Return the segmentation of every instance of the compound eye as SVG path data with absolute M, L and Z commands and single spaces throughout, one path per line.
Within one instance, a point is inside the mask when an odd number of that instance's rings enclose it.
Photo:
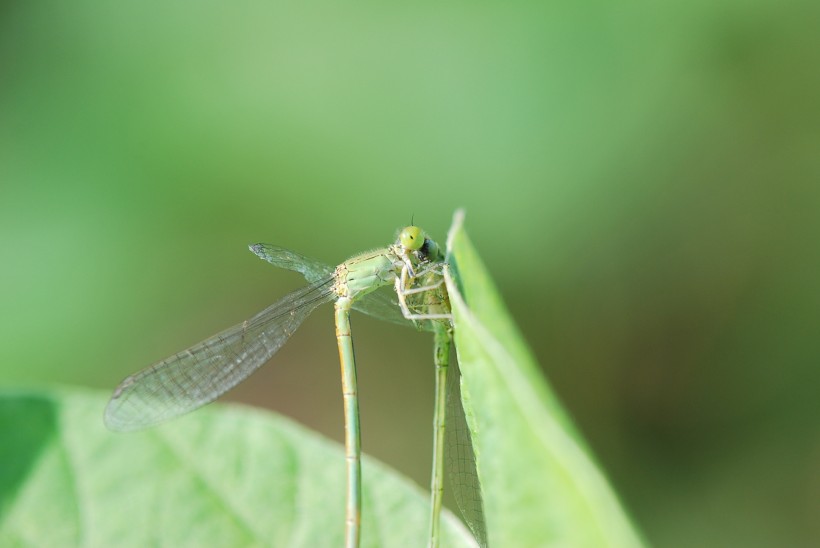
M 417 251 L 423 246 L 425 238 L 423 231 L 419 227 L 409 226 L 402 229 L 399 235 L 400 244 L 406 249 L 413 251 Z

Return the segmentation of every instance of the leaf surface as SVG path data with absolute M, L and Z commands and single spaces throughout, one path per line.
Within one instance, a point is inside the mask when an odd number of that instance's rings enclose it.
M 343 451 L 339 445 L 274 414 L 239 406 L 213 405 L 165 425 L 137 433 L 115 434 L 102 427 L 102 412 L 108 395 L 69 390 L 56 392 L 5 392 L 0 395 L 0 546 L 205 546 L 214 547 L 261 546 L 343 546 L 345 476 Z M 426 542 L 429 525 L 429 495 L 403 477 L 372 459 L 363 459 L 364 500 L 362 546 L 423 546 Z M 465 527 L 448 511 L 441 516 L 445 546 L 471 546 L 474 542 Z
M 476 454 L 477 471 L 481 482 L 489 546 L 637 547 L 643 544 L 603 474 L 595 463 L 561 405 L 546 383 L 534 358 L 516 327 L 463 227 L 463 214 L 458 211 L 447 241 L 449 271 L 446 278 L 455 323 L 455 340 L 462 377 L 462 399 Z

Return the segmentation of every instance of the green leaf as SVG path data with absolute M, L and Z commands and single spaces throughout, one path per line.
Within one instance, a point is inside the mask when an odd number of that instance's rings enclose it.
M 343 546 L 345 475 L 343 450 L 336 444 L 274 414 L 236 406 L 214 405 L 173 422 L 141 433 L 114 434 L 101 425 L 106 395 L 76 391 L 0 393 L 0 546 L 213 546 Z M 363 461 L 364 499 L 362 546 L 420 546 L 426 543 L 429 524 L 429 495 L 372 458 Z M 448 512 L 441 517 L 445 546 L 472 546 L 474 541 L 463 525 Z
M 466 416 L 472 435 L 484 503 L 489 546 L 519 546 L 626 547 L 643 546 L 640 537 L 555 396 L 549 388 L 463 228 L 463 213 L 458 211 L 448 237 L 448 265 L 447 285 L 454 317 L 456 349 L 462 376 L 462 398 Z

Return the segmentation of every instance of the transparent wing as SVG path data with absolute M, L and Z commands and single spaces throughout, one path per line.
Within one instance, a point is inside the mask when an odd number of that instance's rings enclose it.
M 447 390 L 447 407 L 445 437 L 445 461 L 449 479 L 455 499 L 465 521 L 482 548 L 487 547 L 486 529 L 483 502 L 471 437 L 461 400 L 460 379 L 460 372 L 456 363 L 451 363 L 448 369 Z
M 105 423 L 111 430 L 128 431 L 144 428 L 186 413 L 212 401 L 243 380 L 271 358 L 311 312 L 321 304 L 334 300 L 335 295 L 332 290 L 333 278 L 325 278 L 302 289 L 292 292 L 250 319 L 213 336 L 191 347 L 126 378 L 115 391 L 105 410 Z
M 334 268 L 322 262 L 281 247 L 269 244 L 259 243 L 248 247 L 252 252 L 261 258 L 277 267 L 299 272 L 306 278 L 308 282 L 312 283 L 332 275 Z M 354 309 L 381 320 L 412 327 L 415 325 L 405 318 L 402 314 L 395 292 L 391 287 L 386 286 L 370 293 L 355 301 L 353 305 Z M 422 325 L 423 329 L 430 330 L 429 325 Z
M 270 244 L 258 243 L 248 247 L 256 255 L 277 267 L 299 272 L 306 278 L 309 283 L 314 283 L 333 275 L 334 267 L 284 248 Z
M 383 286 L 357 300 L 353 304 L 353 308 L 359 311 L 381 320 L 410 327 L 417 327 L 424 330 L 433 331 L 428 322 L 419 322 L 418 326 L 403 316 L 394 288 L 391 286 Z

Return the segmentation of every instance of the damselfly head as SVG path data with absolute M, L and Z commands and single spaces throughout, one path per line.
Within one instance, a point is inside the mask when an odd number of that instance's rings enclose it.
M 414 226 L 409 226 L 402 229 L 399 234 L 398 239 L 399 242 L 402 247 L 410 251 L 416 251 L 422 248 L 425 242 L 425 234 L 421 228 Z

